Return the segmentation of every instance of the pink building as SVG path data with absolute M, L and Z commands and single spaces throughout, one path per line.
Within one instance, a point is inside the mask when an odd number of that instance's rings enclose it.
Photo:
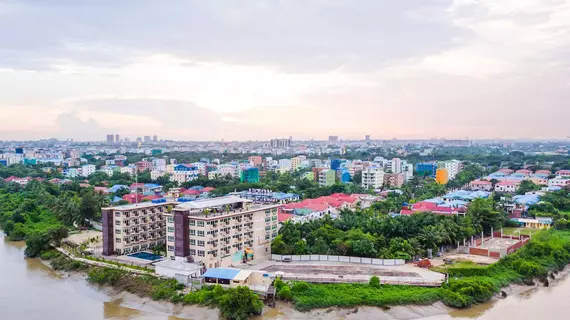
M 521 181 L 500 181 L 502 182 L 498 182 L 495 186 L 495 192 L 503 192 L 512 193 L 516 192 L 521 183 Z
M 570 177 L 570 170 L 560 170 L 555 172 L 556 175 L 562 177 Z
M 491 182 L 490 181 L 482 180 L 475 180 L 471 182 L 470 181 L 469 186 L 470 190 L 475 191 L 491 191 L 493 187 Z

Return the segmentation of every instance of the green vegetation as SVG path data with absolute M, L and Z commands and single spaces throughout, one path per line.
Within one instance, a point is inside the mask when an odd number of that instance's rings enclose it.
M 549 272 L 562 269 L 570 262 L 570 231 L 541 231 L 524 247 L 494 264 L 487 266 L 483 266 L 464 261 L 457 262 L 452 265 L 439 267 L 433 270 L 449 273 L 449 282 L 440 288 L 428 288 L 424 287 L 380 285 L 377 277 L 371 277 L 369 284 L 310 284 L 303 282 L 286 283 L 280 280 L 276 280 L 275 285 L 280 299 L 293 301 L 296 308 L 303 311 L 318 308 L 322 308 L 334 306 L 343 307 L 352 307 L 362 305 L 366 305 L 383 307 L 391 305 L 414 304 L 430 304 L 437 301 L 442 301 L 451 307 L 462 308 L 487 301 L 503 287 L 513 283 L 531 283 L 536 279 L 543 282 L 548 281 L 547 276 Z
M 342 212 L 338 219 L 332 220 L 328 216 L 302 224 L 285 223 L 272 243 L 272 252 L 279 254 L 325 254 L 379 258 L 396 258 L 409 260 L 426 255 L 426 249 L 432 249 L 436 251 L 442 246 L 453 245 L 462 240 L 483 231 L 489 232 L 491 228 L 499 229 L 505 217 L 495 210 L 492 200 L 477 199 L 471 204 L 466 217 L 425 214 L 392 217 L 378 212 L 374 206 L 368 209 Z
M 243 287 L 231 288 L 225 291 L 220 285 L 210 286 L 205 286 L 200 290 L 188 293 L 184 295 L 181 291 L 185 288 L 174 279 L 163 279 L 148 275 L 138 275 L 115 269 L 94 267 L 88 272 L 88 281 L 96 284 L 112 286 L 118 290 L 127 291 L 145 297 L 150 297 L 154 300 L 161 301 L 169 301 L 174 303 L 193 304 L 197 304 L 205 306 L 218 307 L 223 318 L 230 320 L 247 320 L 250 316 L 262 314 L 263 304 L 257 295 L 247 287 Z
M 430 304 L 435 302 L 441 300 L 440 292 L 441 288 L 429 288 L 409 286 L 395 286 L 387 285 L 377 286 L 366 284 L 307 284 L 301 287 L 295 283 L 292 287 L 293 299 L 296 308 L 302 311 L 318 308 L 322 308 L 334 306 L 341 307 L 351 307 L 363 305 L 382 307 L 393 305 L 418 304 Z M 283 287 L 280 292 L 289 287 Z

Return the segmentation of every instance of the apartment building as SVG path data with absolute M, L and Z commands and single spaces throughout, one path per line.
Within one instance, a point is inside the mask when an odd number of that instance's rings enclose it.
M 81 169 L 81 173 L 83 177 L 88 177 L 96 171 L 96 166 L 92 164 L 87 164 L 89 165 L 83 165 Z
M 384 172 L 382 168 L 376 167 L 368 167 L 362 171 L 362 182 L 361 184 L 363 188 L 370 189 L 378 189 L 382 188 L 384 180 Z
M 166 219 L 163 214 L 171 211 L 178 202 L 169 202 L 162 200 L 155 200 L 152 202 L 148 202 L 118 206 L 114 207 L 102 208 L 103 255 L 126 254 L 152 249 L 152 247 L 165 244 L 166 240 Z
M 235 266 L 249 260 L 257 259 L 271 254 L 271 241 L 277 236 L 278 226 L 278 205 L 265 205 L 253 204 L 253 201 L 233 196 L 199 200 L 180 204 L 171 211 L 165 213 L 167 224 L 166 240 L 167 246 L 167 256 L 189 257 L 196 262 L 202 262 L 207 268 Z
M 438 168 L 441 169 L 445 169 L 447 170 L 448 178 L 449 180 L 453 180 L 456 176 L 463 168 L 463 164 L 461 161 L 457 160 L 450 160 L 448 161 L 442 161 L 438 162 Z
M 317 175 L 319 185 L 322 186 L 330 186 L 335 184 L 336 177 L 336 173 L 334 170 L 330 169 L 325 169 L 318 172 L 318 177 Z
M 399 188 L 404 184 L 405 180 L 405 175 L 402 173 L 386 173 L 384 176 L 384 185 L 391 188 Z
M 447 183 L 449 180 L 449 174 L 446 168 L 438 168 L 436 171 L 436 175 L 435 179 L 438 184 L 447 184 Z

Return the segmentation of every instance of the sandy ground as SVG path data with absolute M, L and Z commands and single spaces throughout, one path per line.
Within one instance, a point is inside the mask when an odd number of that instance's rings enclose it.
M 90 230 L 85 230 L 87 231 L 82 231 L 78 233 L 70 235 L 67 239 L 68 240 L 79 245 L 84 242 L 92 238 L 94 238 L 98 239 L 99 245 L 102 240 L 102 232 L 98 231 Z
M 458 260 L 471 261 L 478 264 L 490 264 L 494 263 L 498 261 L 498 259 L 482 256 L 466 254 L 453 254 L 449 255 L 445 255 L 444 257 L 440 257 L 432 259 L 430 261 L 433 266 L 437 266 L 445 264 L 444 263 L 443 259 L 448 258 L 454 260 Z

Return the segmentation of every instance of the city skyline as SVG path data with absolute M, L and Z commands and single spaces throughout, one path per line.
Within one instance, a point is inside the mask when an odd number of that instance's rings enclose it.
M 357 6 L 349 0 L 294 2 L 222 1 L 204 2 L 173 1 L 167 6 L 151 1 L 139 1 L 135 4 L 102 1 L 92 4 L 64 1 L 20 1 L 0 4 L 0 35 L 4 41 L 0 47 L 0 115 L 2 140 L 27 140 L 53 138 L 83 141 L 102 141 L 107 133 L 132 138 L 157 135 L 160 139 L 186 141 L 253 140 L 266 141 L 293 136 L 295 140 L 326 140 L 331 134 L 346 140 L 363 140 L 366 134 L 372 139 L 529 139 L 566 139 L 570 132 L 556 120 L 570 117 L 570 109 L 566 105 L 570 97 L 569 59 L 570 1 L 411 1 L 401 2 L 360 1 Z

